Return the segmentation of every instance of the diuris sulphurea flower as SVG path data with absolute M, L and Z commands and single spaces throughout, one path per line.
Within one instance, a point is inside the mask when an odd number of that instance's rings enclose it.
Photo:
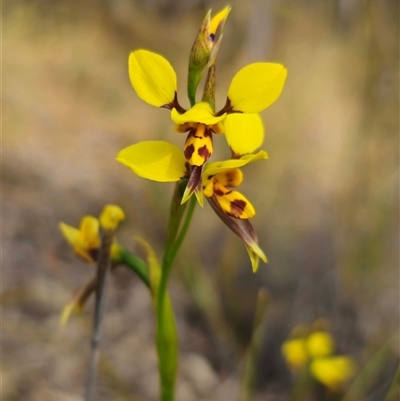
M 188 181 L 188 195 L 182 199 L 184 203 L 194 191 L 198 189 L 201 172 L 201 168 L 213 153 L 213 134 L 224 134 L 235 158 L 261 146 L 265 132 L 258 113 L 271 105 L 279 96 L 283 88 L 287 73 L 286 68 L 280 64 L 272 63 L 253 63 L 241 69 L 234 77 L 229 87 L 225 106 L 216 113 L 213 108 L 213 96 L 204 96 L 202 101 L 196 103 L 188 110 L 184 109 L 178 102 L 177 91 L 177 77 L 170 63 L 160 55 L 144 50 L 138 50 L 131 53 L 129 59 L 129 74 L 132 85 L 139 97 L 150 105 L 171 110 L 171 118 L 175 124 L 175 132 L 180 133 L 188 133 L 183 151 L 186 160 L 191 167 L 192 180 Z
M 265 150 L 257 153 L 244 155 L 239 158 L 205 164 L 200 179 L 205 196 L 216 213 L 230 229 L 244 241 L 252 263 L 253 270 L 257 271 L 259 258 L 266 261 L 266 256 L 259 247 L 257 237 L 248 219 L 252 218 L 255 214 L 254 208 L 248 199 L 239 192 L 232 189 L 240 185 L 243 179 L 243 175 L 240 168 L 252 162 L 267 158 Z M 175 182 L 189 177 L 189 170 L 187 162 L 180 149 L 175 145 L 162 141 L 145 141 L 130 146 L 120 151 L 116 160 L 128 167 L 138 176 L 158 182 Z
M 101 245 L 100 227 L 104 230 L 115 230 L 120 222 L 125 218 L 125 214 L 119 206 L 113 205 L 105 205 L 99 219 L 93 216 L 87 215 L 82 218 L 79 229 L 60 221 L 59 227 L 64 237 L 71 246 L 76 254 L 87 262 L 94 264 L 97 262 Z M 96 276 L 81 288 L 76 289 L 71 299 L 63 309 L 60 319 L 60 324 L 65 326 L 69 317 L 73 311 L 78 313 L 81 312 L 88 298 L 96 289 L 98 283 Z M 121 263 L 121 255 L 122 249 L 114 240 L 111 246 L 111 258 L 112 268 Z
M 229 87 L 225 106 L 215 113 L 215 60 L 221 43 L 223 28 L 231 7 L 226 7 L 210 19 L 209 11 L 193 44 L 189 60 L 188 93 L 191 107 L 188 111 L 179 104 L 177 93 L 177 76 L 171 64 L 162 56 L 146 50 L 136 50 L 129 55 L 129 75 L 132 86 L 140 98 L 151 105 L 171 110 L 171 118 L 175 124 L 175 132 L 187 134 L 184 150 L 184 155 L 190 167 L 190 178 L 182 202 L 186 202 L 194 192 L 200 203 L 202 198 L 200 180 L 203 165 L 213 153 L 213 134 L 224 134 L 235 158 L 239 157 L 260 146 L 263 142 L 264 132 L 261 121 L 257 114 L 271 105 L 279 96 L 283 88 L 287 73 L 286 69 L 283 65 L 275 63 L 253 63 L 241 69 L 234 77 Z M 207 66 L 208 72 L 202 99 L 196 103 L 196 90 Z

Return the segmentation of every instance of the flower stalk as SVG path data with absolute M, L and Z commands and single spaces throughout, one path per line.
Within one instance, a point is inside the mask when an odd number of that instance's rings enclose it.
M 96 280 L 97 284 L 95 302 L 93 329 L 93 333 L 91 343 L 91 351 L 85 395 L 85 400 L 90 401 L 94 400 L 95 392 L 95 387 L 99 349 L 99 344 L 101 336 L 101 326 L 104 313 L 106 288 L 109 270 L 111 265 L 110 256 L 111 247 L 113 240 L 113 230 L 104 230 L 102 237 L 99 258 L 97 268 L 97 273 Z

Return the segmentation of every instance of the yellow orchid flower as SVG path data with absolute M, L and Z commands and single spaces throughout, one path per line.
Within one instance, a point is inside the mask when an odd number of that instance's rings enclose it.
M 198 178 L 204 189 L 204 194 L 215 212 L 232 231 L 244 241 L 252 263 L 253 271 L 257 270 L 260 257 L 266 263 L 266 256 L 258 245 L 256 233 L 248 220 L 255 215 L 255 211 L 250 202 L 239 192 L 230 190 L 241 184 L 243 178 L 240 168 L 252 162 L 267 158 L 265 150 L 257 153 L 244 155 L 237 159 L 210 163 L 205 166 Z M 177 146 L 163 141 L 145 141 L 130 146 L 120 151 L 116 160 L 128 167 L 139 176 L 151 180 L 161 182 L 174 182 L 184 178 L 189 178 L 189 172 L 186 158 Z M 182 202 L 190 195 L 190 180 L 194 177 L 190 174 L 190 179 L 184 194 Z
M 84 216 L 81 221 L 79 230 L 63 222 L 60 222 L 59 227 L 66 240 L 72 247 L 75 253 L 87 261 L 93 263 L 97 257 L 97 253 L 101 242 L 99 232 L 100 225 L 98 219 L 92 216 Z
M 59 222 L 59 227 L 64 237 L 72 247 L 75 253 L 89 263 L 96 263 L 101 242 L 99 230 L 100 230 L 100 223 L 98 219 L 92 216 L 84 216 L 81 221 L 79 229 L 71 226 L 63 222 Z M 111 249 L 111 258 L 114 262 L 118 261 L 120 252 L 118 244 L 114 242 Z
M 283 88 L 287 73 L 286 69 L 283 65 L 275 63 L 253 63 L 241 69 L 234 77 L 230 85 L 225 106 L 219 111 L 214 113 L 211 105 L 204 101 L 197 103 L 189 110 L 185 110 L 179 103 L 177 97 L 177 80 L 175 72 L 169 62 L 158 54 L 145 50 L 136 50 L 129 55 L 129 76 L 133 87 L 140 98 L 151 105 L 171 110 L 171 117 L 176 125 L 175 130 L 179 133 L 188 132 L 184 150 L 185 158 L 191 166 L 201 167 L 213 153 L 212 134 L 220 134 L 225 133 L 228 143 L 236 157 L 251 152 L 262 144 L 264 130 L 260 119 L 256 114 L 268 107 L 277 100 Z

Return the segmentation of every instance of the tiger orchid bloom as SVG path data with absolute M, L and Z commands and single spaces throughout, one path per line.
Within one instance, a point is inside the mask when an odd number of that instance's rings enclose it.
M 266 256 L 258 245 L 258 241 L 255 231 L 248 220 L 255 215 L 255 209 L 247 198 L 239 192 L 233 189 L 240 185 L 243 179 L 243 175 L 240 169 L 249 163 L 267 158 L 267 153 L 262 150 L 254 154 L 247 154 L 235 159 L 206 164 L 202 170 L 200 181 L 204 189 L 203 193 L 216 213 L 231 230 L 243 240 L 251 260 L 253 271 L 257 271 L 260 257 L 266 263 Z M 175 182 L 190 177 L 189 166 L 185 157 L 178 146 L 163 141 L 145 141 L 129 146 L 118 153 L 117 160 L 129 168 L 140 177 L 159 182 Z
M 177 88 L 177 78 L 174 70 L 168 61 L 158 54 L 145 50 L 138 50 L 131 53 L 129 59 L 129 75 L 131 83 L 137 94 L 140 98 L 149 104 L 157 107 L 169 109 L 177 133 L 188 133 L 183 153 L 191 169 L 187 192 L 182 201 L 185 202 L 195 191 L 198 196 L 199 182 L 203 165 L 213 153 L 213 134 L 225 134 L 227 142 L 236 158 L 248 153 L 262 144 L 264 136 L 264 129 L 258 113 L 270 106 L 279 96 L 283 88 L 287 73 L 286 69 L 283 65 L 274 63 L 253 63 L 241 69 L 234 77 L 229 87 L 225 106 L 215 113 L 212 100 L 195 103 L 190 109 L 186 110 L 178 103 Z
M 92 264 L 96 263 L 99 256 L 99 251 L 101 246 L 100 227 L 109 230 L 115 230 L 120 222 L 126 217 L 123 211 L 119 206 L 109 204 L 104 207 L 99 219 L 93 216 L 87 215 L 82 218 L 79 229 L 62 222 L 59 223 L 60 230 L 64 237 L 79 257 Z M 88 299 L 97 287 L 97 277 L 93 277 L 89 282 L 75 290 L 73 295 L 70 300 L 64 307 L 61 313 L 60 320 L 60 325 L 65 325 L 73 312 L 77 313 L 81 313 Z M 121 261 L 121 247 L 114 241 L 111 246 L 111 254 L 112 268 L 116 267 Z
M 125 218 L 124 213 L 120 207 L 115 205 L 106 205 L 100 217 L 100 221 L 96 217 L 88 215 L 82 218 L 79 229 L 62 222 L 59 223 L 59 227 L 64 237 L 71 246 L 76 254 L 87 262 L 94 263 L 97 261 L 99 251 L 101 243 L 100 232 L 100 226 L 112 227 L 114 230 L 119 222 Z M 114 241 L 111 248 L 111 258 L 114 263 L 119 262 L 120 246 Z

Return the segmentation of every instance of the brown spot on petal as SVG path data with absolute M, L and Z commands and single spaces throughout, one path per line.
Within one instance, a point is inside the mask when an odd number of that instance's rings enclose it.
M 199 156 L 200 156 L 206 160 L 211 156 L 211 153 L 205 144 L 204 146 L 200 147 L 197 152 L 198 152 Z
M 190 160 L 190 158 L 191 158 L 193 154 L 195 149 L 193 144 L 192 144 L 188 146 L 184 149 L 184 153 L 186 160 Z
M 238 200 L 231 201 L 230 206 L 231 206 L 231 210 L 230 214 L 233 216 L 240 216 L 242 215 L 247 204 L 248 203 L 243 200 Z
M 230 184 L 235 180 L 236 176 L 236 172 L 234 170 L 230 170 L 225 172 L 225 176 L 228 184 Z
M 216 188 L 214 186 L 213 191 L 213 193 L 218 196 L 223 196 L 225 194 L 222 189 Z

